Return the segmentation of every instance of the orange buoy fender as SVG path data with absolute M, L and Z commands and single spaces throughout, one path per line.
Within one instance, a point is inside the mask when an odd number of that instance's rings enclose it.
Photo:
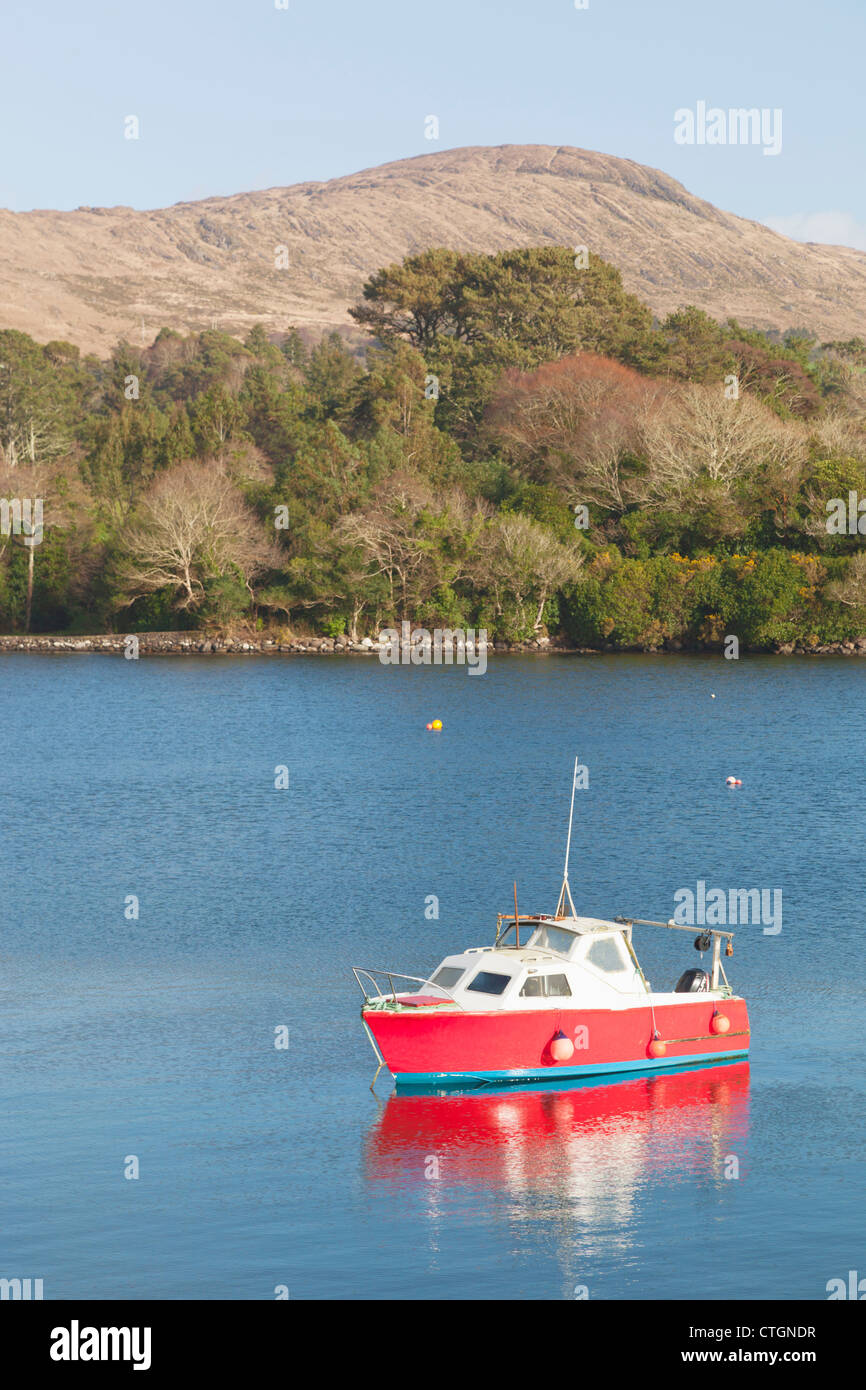
M 715 1013 L 712 1018 L 710 1024 L 710 1030 L 715 1034 L 724 1034 L 728 1032 L 730 1028 L 730 1019 L 726 1016 L 720 1013 Z
M 654 1058 L 658 1058 L 663 1057 L 666 1053 L 666 1045 L 663 1040 L 654 1038 L 649 1045 L 648 1051 L 650 1056 Z
M 551 1055 L 555 1061 L 559 1062 L 568 1060 L 573 1056 L 575 1049 L 573 1042 L 560 1029 L 552 1040 L 550 1046 Z

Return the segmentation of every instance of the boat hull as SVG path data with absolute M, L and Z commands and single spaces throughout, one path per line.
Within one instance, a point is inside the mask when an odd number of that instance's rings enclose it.
M 399 1088 L 459 1085 L 475 1082 L 502 1082 L 609 1075 L 734 1059 L 748 1054 L 750 1035 L 746 1001 L 733 997 L 722 1000 L 705 999 L 616 1010 L 565 1010 L 465 1012 L 426 1008 L 398 1010 L 362 1009 L 362 1016 Z M 558 1061 L 550 1048 L 560 1030 L 575 1046 L 570 1057 Z M 728 1019 L 729 1027 L 725 1033 L 715 1032 L 711 1023 L 716 1012 Z

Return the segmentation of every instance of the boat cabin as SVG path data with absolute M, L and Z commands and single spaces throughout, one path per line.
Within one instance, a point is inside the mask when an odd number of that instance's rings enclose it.
M 501 931 L 494 946 L 469 949 L 446 957 L 430 977 L 430 984 L 465 1010 L 550 1009 L 557 1000 L 565 1007 L 616 1007 L 617 1000 L 626 1005 L 647 994 L 647 986 L 630 945 L 630 929 L 598 919 L 579 917 L 564 920 L 541 917 L 533 919 L 521 918 L 519 946 L 514 924 Z
M 442 999 L 470 1011 L 546 1009 L 560 1005 L 564 1008 L 628 1008 L 652 995 L 653 1002 L 682 998 L 682 987 L 656 993 L 644 976 L 632 945 L 632 925 L 579 916 L 564 918 L 520 916 L 520 942 L 513 922 L 499 931 L 494 946 L 474 947 L 445 957 L 420 992 L 428 995 L 431 986 Z M 727 992 L 725 988 L 705 991 L 717 997 Z

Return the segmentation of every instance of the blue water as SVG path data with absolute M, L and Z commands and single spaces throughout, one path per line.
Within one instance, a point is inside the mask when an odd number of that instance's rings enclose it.
M 374 658 L 171 659 L 6 655 L 0 664 L 3 739 L 0 964 L 0 1276 L 43 1278 L 45 1298 L 270 1298 L 284 1285 L 292 1298 L 573 1298 L 586 1288 L 591 1298 L 824 1298 L 827 1280 L 866 1268 L 861 1187 L 866 1051 L 863 974 L 866 674 L 860 660 L 708 657 L 495 658 L 483 677 L 455 668 L 383 668 Z M 397 1096 L 384 1072 L 371 1095 L 374 1058 L 360 1024 L 353 963 L 425 974 L 450 949 L 488 942 L 517 877 L 522 910 L 553 911 L 559 884 L 573 755 L 590 767 L 590 789 L 578 793 L 571 882 L 581 912 L 668 918 L 676 888 L 697 885 L 783 889 L 783 932 L 741 927 L 728 974 L 751 1008 L 751 1062 L 611 1084 L 446 1098 Z M 658 989 L 698 962 L 688 936 L 645 929 L 635 939 L 647 975 Z M 439 897 L 439 919 L 424 916 L 429 894 Z M 288 767 L 289 788 L 274 788 L 277 766 Z M 138 920 L 124 915 L 129 894 L 139 898 Z M 274 1047 L 277 1028 L 289 1028 L 288 1048 Z

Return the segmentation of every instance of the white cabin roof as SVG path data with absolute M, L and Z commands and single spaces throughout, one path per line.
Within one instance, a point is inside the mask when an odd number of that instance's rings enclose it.
M 551 925 L 557 925 L 581 933 L 600 931 L 617 931 L 621 932 L 625 929 L 623 924 L 608 920 L 582 916 L 565 918 L 555 918 L 549 919 Z

